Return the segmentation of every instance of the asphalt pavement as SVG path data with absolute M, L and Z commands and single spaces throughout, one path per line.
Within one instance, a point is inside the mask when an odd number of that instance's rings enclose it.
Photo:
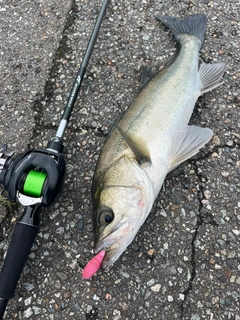
M 43 209 L 41 216 L 41 228 L 25 266 L 13 299 L 9 302 L 5 319 L 77 319 L 113 320 L 124 319 L 240 320 L 240 252 L 239 248 L 240 232 L 240 91 L 240 3 L 232 0 L 172 1 L 162 0 L 118 1 L 112 0 L 103 23 L 64 140 L 64 154 L 67 164 L 67 173 L 64 188 L 59 199 L 52 207 Z M 109 271 L 100 271 L 90 280 L 82 280 L 81 270 L 93 256 L 93 239 L 91 219 L 91 181 L 98 156 L 110 129 L 121 113 L 128 107 L 139 92 L 142 62 L 146 63 L 156 71 L 168 63 L 176 52 L 175 42 L 171 33 L 154 16 L 158 14 L 178 16 L 182 18 L 195 13 L 204 13 L 208 18 L 208 27 L 205 41 L 200 52 L 200 60 L 208 63 L 220 61 L 226 63 L 227 69 L 222 86 L 200 97 L 190 122 L 196 125 L 210 127 L 214 132 L 213 138 L 196 156 L 182 164 L 168 176 L 149 216 L 130 246 Z M 38 0 L 10 1 L 0 0 L 0 145 L 7 142 L 9 150 L 18 153 L 34 147 L 44 146 L 55 133 L 60 117 L 85 50 L 101 5 L 101 1 Z M 0 268 L 4 259 L 15 223 L 21 215 L 22 207 L 7 202 L 5 190 L 0 189 Z

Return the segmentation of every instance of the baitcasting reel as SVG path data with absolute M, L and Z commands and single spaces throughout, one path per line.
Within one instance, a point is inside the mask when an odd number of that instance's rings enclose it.
M 0 148 L 0 182 L 8 193 L 8 197 L 10 201 L 19 203 L 24 206 L 29 206 L 38 205 L 47 206 L 51 204 L 59 193 L 64 180 L 65 166 L 65 161 L 62 155 L 56 150 L 48 148 L 45 149 L 41 148 L 33 149 L 19 155 L 15 158 L 13 158 L 14 152 L 7 152 L 5 144 L 1 150 Z

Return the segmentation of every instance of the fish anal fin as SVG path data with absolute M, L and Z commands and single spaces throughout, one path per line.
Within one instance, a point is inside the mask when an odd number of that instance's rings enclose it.
M 130 148 L 133 152 L 139 164 L 141 164 L 145 162 L 147 162 L 151 163 L 151 160 L 149 152 L 147 148 L 143 142 L 141 143 L 140 139 L 137 137 L 132 136 L 128 134 L 117 125 L 117 128 L 125 141 Z
M 169 172 L 174 169 L 183 162 L 198 153 L 199 149 L 203 147 L 211 138 L 213 134 L 212 130 L 208 128 L 203 128 L 195 126 L 187 126 L 175 139 L 173 144 L 172 155 L 170 164 L 169 168 Z
M 225 63 L 219 63 L 209 64 L 203 63 L 200 65 L 199 72 L 200 79 L 202 87 L 201 88 L 201 94 L 202 94 L 211 90 L 219 86 L 223 83 L 222 77 L 225 72 L 226 68 L 224 64 Z

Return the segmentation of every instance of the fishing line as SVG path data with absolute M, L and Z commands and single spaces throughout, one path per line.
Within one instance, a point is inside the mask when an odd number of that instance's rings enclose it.
M 41 172 L 34 170 L 30 170 L 25 180 L 23 187 L 24 194 L 29 196 L 36 197 L 40 197 L 41 195 L 44 183 L 47 176 L 47 174 L 43 172 Z

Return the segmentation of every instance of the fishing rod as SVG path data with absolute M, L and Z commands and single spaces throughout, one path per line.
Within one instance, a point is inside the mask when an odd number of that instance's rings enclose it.
M 13 298 L 17 284 L 33 243 L 39 231 L 41 206 L 46 207 L 52 204 L 61 190 L 64 180 L 64 176 L 66 169 L 65 161 L 62 154 L 64 146 L 62 140 L 65 131 L 81 86 L 82 81 L 99 32 L 100 27 L 110 0 L 103 0 L 102 5 L 91 36 L 83 58 L 66 105 L 58 127 L 55 136 L 50 139 L 46 148 L 38 148 L 32 149 L 15 157 L 13 152 L 8 152 L 5 144 L 0 150 L 0 182 L 8 193 L 8 197 L 11 202 L 17 202 L 24 206 L 24 211 L 20 220 L 16 223 L 9 246 L 7 253 L 0 275 L 0 320 L 2 320 L 9 299 Z

